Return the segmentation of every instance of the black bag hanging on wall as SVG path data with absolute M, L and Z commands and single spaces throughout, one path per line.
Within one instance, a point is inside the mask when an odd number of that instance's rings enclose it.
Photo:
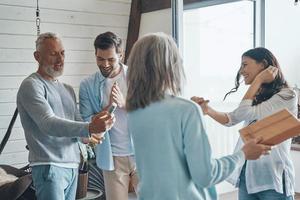
M 8 141 L 9 138 L 11 134 L 12 129 L 17 117 L 18 113 L 18 109 L 16 108 L 13 116 L 11 120 L 8 128 L 0 145 L 0 156 L 5 146 Z
M 1 167 L 7 174 L 11 174 L 19 178 L 13 182 L 7 183 L 1 186 L 0 189 L 0 199 L 11 200 L 36 200 L 34 188 L 32 186 L 32 178 L 30 172 L 28 171 L 29 167 L 30 166 L 25 166 L 24 168 L 18 169 L 14 167 L 7 165 L 0 165 L 0 169 Z M 16 109 L 13 116 L 11 120 L 8 128 L 0 145 L 0 155 L 1 155 L 4 148 L 7 143 L 12 131 L 13 126 L 16 120 L 18 113 L 17 107 Z

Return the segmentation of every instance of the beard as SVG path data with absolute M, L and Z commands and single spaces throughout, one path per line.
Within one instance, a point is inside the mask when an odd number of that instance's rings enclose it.
M 104 68 L 100 67 L 101 74 L 106 78 L 109 77 L 113 70 L 113 67 L 109 67 L 106 69 L 102 69 Z
M 60 68 L 62 69 L 56 70 L 52 67 L 54 66 L 44 66 L 45 70 L 45 71 L 47 74 L 48 75 L 54 78 L 56 78 L 62 75 L 63 73 L 63 66 Z

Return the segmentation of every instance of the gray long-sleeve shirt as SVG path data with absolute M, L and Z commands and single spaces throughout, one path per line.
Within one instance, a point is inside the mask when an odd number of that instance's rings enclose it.
M 33 73 L 22 82 L 17 95 L 17 105 L 20 115 L 22 125 L 25 133 L 25 137 L 29 147 L 29 161 L 31 164 L 40 163 L 55 163 L 65 165 L 79 163 L 80 161 L 79 150 L 77 142 L 77 137 L 88 137 L 88 122 L 82 122 L 76 104 L 76 98 L 72 87 L 68 86 L 57 81 L 49 81 L 44 79 L 37 73 Z

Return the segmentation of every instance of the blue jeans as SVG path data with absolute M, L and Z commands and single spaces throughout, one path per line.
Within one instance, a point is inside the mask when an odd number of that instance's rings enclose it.
M 283 183 L 283 189 L 284 193 L 279 193 L 274 190 L 267 190 L 256 193 L 250 194 L 248 194 L 247 190 L 246 185 L 245 168 L 246 164 L 244 164 L 243 168 L 240 175 L 239 191 L 238 195 L 238 199 L 241 200 L 291 200 L 293 199 L 292 196 L 286 196 L 285 187 Z M 284 183 L 284 180 L 283 181 Z
M 32 175 L 33 181 L 36 191 L 36 196 L 38 200 L 74 200 L 76 196 L 77 183 L 78 173 L 78 169 L 66 168 L 60 167 L 53 165 L 40 165 L 32 167 Z

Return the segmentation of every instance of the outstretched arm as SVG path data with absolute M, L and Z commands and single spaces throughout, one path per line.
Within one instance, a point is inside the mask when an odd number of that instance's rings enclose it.
M 190 99 L 199 104 L 204 114 L 209 116 L 221 124 L 230 126 L 238 123 L 246 119 L 250 118 L 254 114 L 253 113 L 250 109 L 249 111 L 249 107 L 252 104 L 244 100 L 250 100 L 252 101 L 255 97 L 255 96 L 261 87 L 262 83 L 268 83 L 272 82 L 275 78 L 278 72 L 278 69 L 272 66 L 270 66 L 267 68 L 259 73 L 251 84 L 244 96 L 242 101 L 239 107 L 232 112 L 234 116 L 239 116 L 232 119 L 230 119 L 227 113 L 217 111 L 208 105 L 209 101 L 201 97 L 197 97 L 195 96 Z
M 187 114 L 183 119 L 182 125 L 183 123 L 184 152 L 186 156 L 187 164 L 192 178 L 194 182 L 198 188 L 205 188 L 216 184 L 224 180 L 229 177 L 236 168 L 243 165 L 245 161 L 245 159 L 250 160 L 257 159 L 263 154 L 267 154 L 271 150 L 270 146 L 259 144 L 260 140 L 259 139 L 253 140 L 245 144 L 245 146 L 239 151 L 234 154 L 217 159 L 212 158 L 211 146 L 210 146 L 206 131 L 203 125 L 202 118 L 200 113 L 195 107 L 191 107 Z
M 223 125 L 228 123 L 229 121 L 229 119 L 226 113 L 217 111 L 208 105 L 209 101 L 210 100 L 205 100 L 205 99 L 201 97 L 197 97 L 195 96 L 190 99 L 200 106 L 202 110 L 204 115 L 207 115 L 214 119 L 216 121 Z

